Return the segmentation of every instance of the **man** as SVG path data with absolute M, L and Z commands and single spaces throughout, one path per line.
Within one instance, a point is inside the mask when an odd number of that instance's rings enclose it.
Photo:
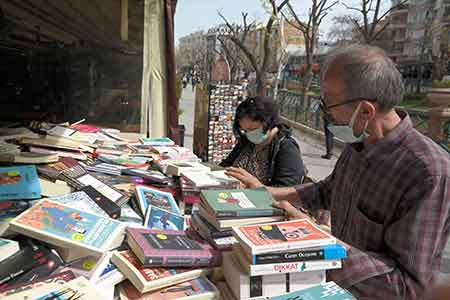
M 332 157 L 334 143 L 333 139 L 334 139 L 333 133 L 328 129 L 328 127 L 330 124 L 329 119 L 325 117 L 323 119 L 324 126 L 325 140 L 326 150 L 326 154 L 322 155 L 321 157 L 324 159 L 331 159 Z
M 331 231 L 348 250 L 348 258 L 343 261 L 343 269 L 328 272 L 328 280 L 333 280 L 354 294 L 357 299 L 420 299 L 435 280 L 441 263 L 442 253 L 449 234 L 450 184 L 450 158 L 438 145 L 415 130 L 408 115 L 393 108 L 401 102 L 404 94 L 404 88 L 401 76 L 393 63 L 380 48 L 360 45 L 354 45 L 337 50 L 328 56 L 322 68 L 322 109 L 332 124 L 329 129 L 338 138 L 348 143 L 330 176 L 321 182 L 303 185 L 293 188 L 269 188 L 276 200 L 281 200 L 276 205 L 287 210 L 291 216 L 302 218 L 307 216 L 292 206 L 303 207 L 309 210 L 323 208 L 331 210 Z M 228 172 L 251 187 L 261 186 L 258 181 L 235 168 Z

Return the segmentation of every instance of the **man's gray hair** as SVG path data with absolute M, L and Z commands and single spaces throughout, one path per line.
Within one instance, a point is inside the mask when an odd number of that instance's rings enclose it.
M 328 76 L 327 72 L 331 71 L 343 79 L 345 86 L 345 91 L 347 100 L 360 98 L 371 99 L 375 99 L 382 111 L 391 109 L 400 104 L 403 99 L 405 91 L 402 76 L 392 61 L 381 48 L 372 46 L 356 44 L 349 46 L 335 49 L 328 54 L 322 66 L 322 81 Z

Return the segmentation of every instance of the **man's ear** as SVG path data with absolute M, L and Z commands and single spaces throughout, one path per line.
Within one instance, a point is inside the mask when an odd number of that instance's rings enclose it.
M 367 101 L 362 101 L 361 104 L 361 111 L 364 119 L 366 120 L 370 120 L 374 118 L 375 118 L 376 112 L 376 107 L 374 103 Z

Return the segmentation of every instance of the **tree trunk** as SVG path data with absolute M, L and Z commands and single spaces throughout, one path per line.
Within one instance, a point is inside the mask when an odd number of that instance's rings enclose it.
M 259 96 L 265 96 L 267 95 L 266 80 L 266 76 L 265 72 L 258 71 L 257 73 L 256 71 L 256 95 Z

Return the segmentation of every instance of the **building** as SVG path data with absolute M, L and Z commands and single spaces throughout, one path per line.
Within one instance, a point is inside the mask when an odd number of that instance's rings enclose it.
M 396 8 L 391 11 L 388 17 L 389 25 L 388 31 L 392 42 L 390 46 L 391 46 L 388 52 L 390 57 L 392 58 L 394 62 L 400 62 L 406 59 L 406 52 L 405 52 L 407 41 L 408 13 L 409 15 L 408 4 L 402 4 L 398 5 L 393 1 L 393 5 L 397 5 Z
M 191 70 L 195 68 L 201 68 L 201 66 L 204 62 L 206 53 L 207 41 L 207 34 L 203 31 L 197 31 L 187 35 L 183 37 L 179 38 L 176 56 L 177 56 L 177 68 L 184 71 Z
M 407 39 L 404 48 L 404 53 L 408 60 L 423 60 L 423 57 L 427 55 L 429 51 L 426 39 L 427 39 L 427 26 L 428 28 L 435 4 L 436 0 L 410 0 L 408 3 L 408 8 L 407 27 L 406 31 Z

